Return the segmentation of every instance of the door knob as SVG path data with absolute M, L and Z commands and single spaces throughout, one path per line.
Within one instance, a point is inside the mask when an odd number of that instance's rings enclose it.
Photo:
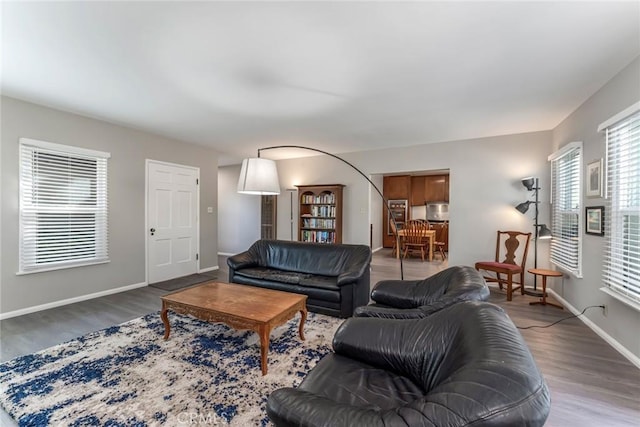
M 150 230 L 150 234 L 153 236 L 156 230 L 154 229 L 156 228 L 151 228 Z

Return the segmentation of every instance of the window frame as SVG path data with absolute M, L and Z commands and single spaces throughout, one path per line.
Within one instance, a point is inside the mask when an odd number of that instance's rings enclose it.
M 605 241 L 603 257 L 603 270 L 602 274 L 603 286 L 600 290 L 628 305 L 640 311 L 640 282 L 624 289 L 624 278 L 620 284 L 621 275 L 626 277 L 630 275 L 632 279 L 640 280 L 640 249 L 639 239 L 634 242 L 637 246 L 632 247 L 630 251 L 623 251 L 626 242 L 624 232 L 625 216 L 640 216 L 640 204 L 635 208 L 623 205 L 631 202 L 627 199 L 619 199 L 619 190 L 623 189 L 625 194 L 629 194 L 630 186 L 623 187 L 622 181 L 613 179 L 613 175 L 618 176 L 622 172 L 640 172 L 640 159 L 625 168 L 618 167 L 619 160 L 618 156 L 611 157 L 612 152 L 624 148 L 619 146 L 611 148 L 611 143 L 628 144 L 631 151 L 637 148 L 633 144 L 637 141 L 640 151 L 640 132 L 637 127 L 640 122 L 640 101 L 627 108 L 598 126 L 598 132 L 604 132 L 606 180 L 605 185 L 605 205 L 607 221 L 605 223 Z M 624 129 L 617 129 L 626 122 L 629 126 L 636 125 L 634 129 L 636 133 L 631 141 L 622 141 L 619 137 L 612 143 L 609 132 L 612 128 L 617 133 Z M 635 218 L 637 227 L 638 218 Z M 615 246 L 618 250 L 614 251 Z
M 105 263 L 109 262 L 108 249 L 108 161 L 110 153 L 27 138 L 19 138 L 19 176 L 19 255 L 17 275 L 28 274 Z M 51 218 L 64 216 L 71 217 L 75 216 L 86 218 L 92 214 L 94 219 L 88 231 L 94 250 L 94 257 L 81 257 L 70 252 L 62 253 L 63 259 L 58 259 L 38 262 L 38 249 L 46 244 L 38 240 L 39 233 L 38 224 L 43 225 L 44 221 L 40 221 L 36 218 L 43 213 Z M 55 180 L 67 173 L 70 180 L 78 177 L 80 172 L 68 173 L 74 171 L 73 167 L 88 162 L 95 161 L 95 176 L 89 178 L 89 185 L 81 183 L 89 192 L 89 197 L 92 202 L 80 201 L 76 186 L 68 186 L 57 192 Z M 49 182 L 45 187 L 38 187 L 38 178 L 46 175 L 35 173 L 32 167 L 39 160 L 33 160 L 39 154 L 41 158 L 40 162 L 46 162 L 47 155 L 51 159 L 48 165 L 49 179 L 53 179 L 54 183 Z M 77 232 L 80 220 L 69 222 L 57 230 Z M 70 164 L 60 167 L 56 164 L 56 157 L 76 159 L 77 163 Z M 41 203 L 33 197 L 34 190 L 44 195 Z M 62 197 L 53 200 L 57 193 Z M 45 225 L 55 224 L 55 220 Z M 92 168 L 82 169 L 90 172 Z M 85 244 L 83 248 L 92 247 Z M 48 255 L 53 256 L 51 250 Z M 43 167 L 39 162 L 38 167 Z
M 551 204 L 551 229 L 553 234 L 550 249 L 550 259 L 551 263 L 577 278 L 582 278 L 582 265 L 583 263 L 582 250 L 584 222 L 583 211 L 583 151 L 583 143 L 580 141 L 576 141 L 567 144 L 547 158 L 551 164 L 551 196 L 550 200 Z M 556 185 L 562 184 L 567 185 L 575 181 L 578 187 L 574 189 L 577 195 L 577 206 L 569 210 L 560 210 L 558 201 L 554 201 L 553 197 L 558 191 Z M 575 175 L 570 176 L 568 181 L 560 183 L 554 176 L 556 172 L 556 166 L 562 159 L 577 151 L 578 160 L 578 166 L 571 170 Z M 562 234 L 558 229 L 558 224 L 559 218 L 567 214 L 569 213 L 577 217 L 576 233 L 576 243 L 572 244 L 571 237 L 567 239 L 562 239 Z M 560 261 L 561 258 L 571 257 L 571 254 L 561 251 L 562 248 L 575 248 L 577 261 L 575 267 Z

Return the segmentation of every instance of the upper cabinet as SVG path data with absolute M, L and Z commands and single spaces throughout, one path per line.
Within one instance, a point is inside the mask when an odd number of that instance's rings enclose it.
M 449 201 L 449 175 L 434 175 L 432 176 L 425 176 L 425 201 L 428 202 Z
M 411 176 L 407 175 L 400 176 L 383 176 L 383 191 L 384 195 L 387 200 L 393 200 L 397 199 L 404 200 L 404 199 L 409 200 L 410 196 L 411 182 Z
M 430 202 L 449 202 L 449 175 L 428 175 L 424 176 L 411 176 L 411 205 L 416 206 L 423 205 Z
M 426 200 L 425 197 L 425 181 L 424 176 L 411 176 L 411 194 L 410 205 L 413 206 L 424 205 Z

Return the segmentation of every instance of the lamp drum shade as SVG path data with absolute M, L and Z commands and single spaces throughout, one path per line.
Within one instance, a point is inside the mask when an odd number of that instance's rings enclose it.
M 280 194 L 280 188 L 277 170 L 275 161 L 269 159 L 257 158 L 248 158 L 243 160 L 237 188 L 238 193 L 258 195 L 276 195 Z

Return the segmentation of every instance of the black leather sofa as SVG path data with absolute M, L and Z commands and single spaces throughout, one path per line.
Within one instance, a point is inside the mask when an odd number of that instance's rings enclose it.
M 303 294 L 308 295 L 307 308 L 311 311 L 343 318 L 352 316 L 355 308 L 369 302 L 371 249 L 367 246 L 361 245 L 305 243 L 275 240 L 258 240 L 247 251 L 227 258 L 229 269 L 229 282 Z
M 479 272 L 470 266 L 452 266 L 433 275 L 423 280 L 384 280 L 377 283 L 371 293 L 371 298 L 375 303 L 355 309 L 354 315 L 358 317 L 377 317 L 401 319 L 412 319 L 426 317 L 437 311 L 462 301 L 484 301 L 488 300 L 490 292 L 485 280 Z
M 333 340 L 334 353 L 325 356 L 308 374 L 298 388 L 285 388 L 274 391 L 268 398 L 267 415 L 276 426 L 360 426 L 364 427 L 423 426 L 506 426 L 543 426 L 550 409 L 550 396 L 544 380 L 519 332 L 504 311 L 497 306 L 486 302 L 467 301 L 450 306 L 422 319 L 405 320 L 354 317 L 346 320 L 337 331 Z

